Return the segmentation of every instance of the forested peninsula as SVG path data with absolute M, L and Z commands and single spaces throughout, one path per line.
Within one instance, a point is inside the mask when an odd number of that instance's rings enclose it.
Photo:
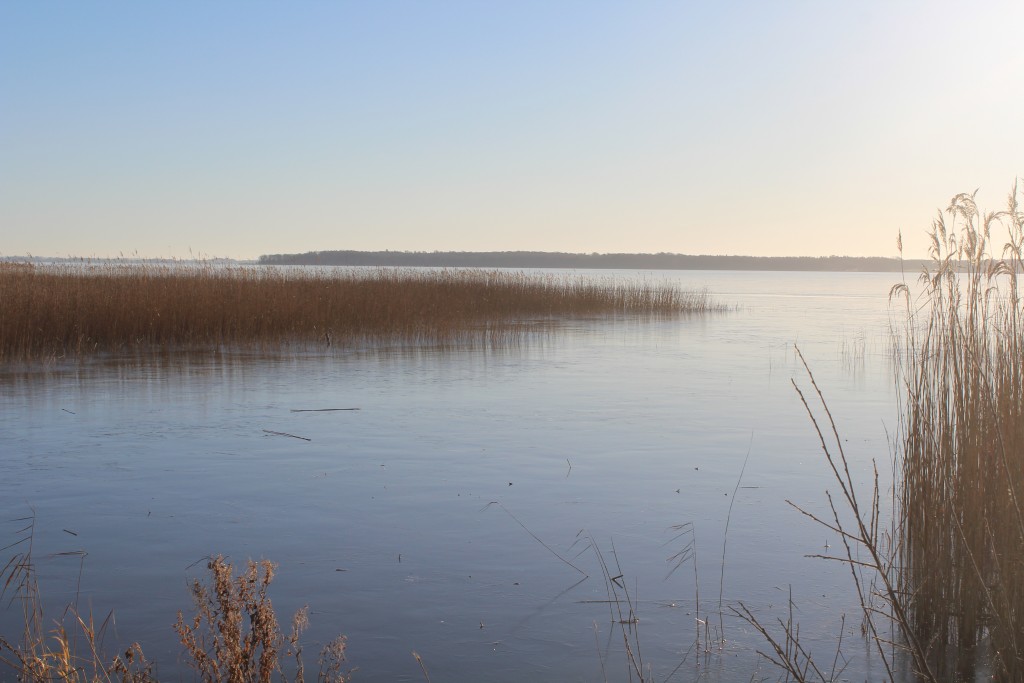
M 645 254 L 639 253 L 577 253 L 529 251 L 477 252 L 436 251 L 431 252 L 334 250 L 309 252 L 298 254 L 273 254 L 259 256 L 258 263 L 268 265 L 418 267 L 535 268 L 585 269 L 799 271 L 878 272 L 917 272 L 925 262 L 918 260 L 901 260 L 897 258 L 833 256 L 823 257 L 776 257 L 701 255 L 666 253 Z

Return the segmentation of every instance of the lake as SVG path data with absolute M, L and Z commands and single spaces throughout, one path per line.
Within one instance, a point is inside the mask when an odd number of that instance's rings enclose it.
M 866 497 L 874 458 L 886 485 L 898 416 L 891 358 L 889 288 L 900 276 L 889 273 L 683 272 L 596 271 L 593 277 L 672 278 L 686 287 L 707 287 L 730 311 L 672 320 L 577 320 L 561 323 L 507 348 L 380 348 L 269 355 L 226 353 L 162 362 L 91 361 L 75 366 L 0 372 L 1 547 L 18 539 L 19 518 L 35 515 L 34 554 L 49 618 L 77 599 L 80 610 L 115 619 L 105 639 L 112 650 L 137 639 L 164 680 L 192 680 L 172 629 L 177 610 L 190 610 L 189 580 L 205 577 L 205 557 L 222 553 L 238 564 L 265 557 L 280 565 L 270 593 L 281 621 L 308 603 L 307 666 L 314 665 L 316 644 L 345 633 L 357 681 L 423 681 L 417 651 L 434 681 L 612 681 L 628 679 L 622 629 L 636 634 L 651 681 L 728 681 L 777 676 L 755 652 L 766 644 L 727 608 L 741 601 L 767 623 L 786 616 L 791 591 L 805 645 L 830 667 L 841 629 L 849 679 L 871 678 L 873 663 L 860 636 L 860 611 L 845 565 L 805 556 L 838 551 L 839 539 L 786 504 L 786 500 L 827 515 L 826 489 L 835 489 L 815 431 L 790 380 L 811 389 L 794 347 L 802 350 L 826 399 Z M 636 606 L 637 624 L 621 624 L 612 612 L 602 558 Z M 0 632 L 13 639 L 21 632 L 19 607 L 0 606 Z M 696 556 L 675 569 L 670 558 L 691 544 Z

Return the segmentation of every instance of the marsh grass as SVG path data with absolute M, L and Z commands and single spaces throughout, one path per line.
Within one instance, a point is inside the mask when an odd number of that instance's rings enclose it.
M 308 608 L 302 608 L 294 614 L 288 635 L 282 632 L 267 592 L 275 571 L 275 565 L 267 560 L 248 562 L 245 570 L 235 575 L 233 566 L 220 555 L 209 560 L 210 583 L 206 584 L 196 579 L 191 585 L 195 614 L 188 620 L 179 610 L 175 629 L 193 668 L 204 683 L 269 683 L 275 679 L 285 682 L 304 683 L 305 669 L 300 635 L 308 625 Z M 341 635 L 320 652 L 317 682 L 344 683 L 350 680 L 350 673 L 344 671 L 346 640 Z M 285 672 L 284 661 L 293 661 L 291 678 Z
M 993 679 L 1006 682 L 1024 680 L 1024 331 L 1024 315 L 1018 279 L 1024 267 L 1024 221 L 1018 187 L 1012 188 L 1005 211 L 982 213 L 973 194 L 958 194 L 932 224 L 930 265 L 920 274 L 924 292 L 915 298 L 906 282 L 894 286 L 889 298 L 906 301 L 905 324 L 894 330 L 894 354 L 902 401 L 893 468 L 896 481 L 888 521 L 883 511 L 877 466 L 868 497 L 858 492 L 835 422 L 808 366 L 803 363 L 814 392 L 806 392 L 793 382 L 816 431 L 839 493 L 828 493 L 830 512 L 824 516 L 796 508 L 840 537 L 841 554 L 811 556 L 840 562 L 848 568 L 863 611 L 861 631 L 883 665 L 886 681 L 906 680 L 903 663 L 911 665 L 913 679 L 928 681 Z M 733 611 L 756 629 L 771 647 L 764 656 L 796 681 L 834 681 L 835 667 L 825 669 L 801 643 L 791 604 L 790 617 L 767 625 L 741 603 Z M 997 246 L 993 232 L 1005 229 L 1006 241 Z
M 307 677 L 300 637 L 308 625 L 308 608 L 302 608 L 293 616 L 288 634 L 282 632 L 267 592 L 276 568 L 270 561 L 248 562 L 245 569 L 236 575 L 233 566 L 220 555 L 208 560 L 209 581 L 205 583 L 197 579 L 190 585 L 195 611 L 189 619 L 180 610 L 174 628 L 184 649 L 184 657 L 196 674 L 196 680 L 206 683 L 305 683 Z M 104 645 L 107 627 L 112 621 L 112 613 L 97 624 L 92 615 L 80 613 L 77 599 L 66 607 L 58 618 L 47 620 L 33 557 L 34 517 L 28 517 L 19 540 L 3 549 L 21 547 L 0 572 L 0 599 L 18 603 L 23 613 L 23 632 L 18 640 L 0 635 L 0 679 L 8 681 L 8 674 L 28 683 L 157 683 L 155 665 L 147 661 L 139 644 L 133 643 L 117 655 L 110 656 Z M 346 683 L 351 680 L 351 670 L 346 669 L 346 641 L 342 635 L 321 648 L 317 662 L 316 683 Z
M 814 554 L 809 557 L 842 563 L 849 572 L 861 610 L 861 634 L 880 664 L 888 681 L 900 680 L 901 661 L 909 661 L 918 680 L 938 683 L 931 665 L 928 645 L 911 626 L 912 618 L 893 539 L 900 537 L 897 517 L 885 515 L 877 465 L 873 467 L 872 485 L 866 497 L 851 472 L 849 459 L 828 404 L 801 352 L 795 349 L 812 389 L 802 389 L 794 378 L 792 383 L 813 426 L 837 489 L 836 494 L 826 490 L 829 510 L 826 514 L 815 513 L 786 500 L 799 512 L 838 536 L 842 550 L 835 554 Z M 800 625 L 793 619 L 794 603 L 790 594 L 788 619 L 776 618 L 776 624 L 766 623 L 742 602 L 730 610 L 749 624 L 769 643 L 770 651 L 758 651 L 765 659 L 786 672 L 787 678 L 799 682 L 818 681 L 831 683 L 839 679 L 845 667 L 841 635 L 827 665 L 805 646 L 800 637 Z
M 908 320 L 899 351 L 905 399 L 902 411 L 900 498 L 902 506 L 901 585 L 908 604 L 912 633 L 928 644 L 936 667 L 945 676 L 972 676 L 981 665 L 999 680 L 1018 681 L 1024 678 L 1024 364 L 1024 313 L 1018 280 L 1024 261 L 1024 218 L 1016 185 L 1003 212 L 981 213 L 972 194 L 959 194 L 935 221 L 931 233 L 932 267 L 923 273 L 924 301 L 912 302 L 906 285 L 896 285 L 894 294 L 906 296 Z M 1005 243 L 996 245 L 995 230 L 1007 232 Z
M 22 538 L 3 550 L 19 546 L 23 549 L 11 558 L 0 573 L 0 599 L 18 603 L 23 613 L 23 628 L 20 640 L 10 640 L 0 634 L 0 672 L 7 671 L 14 674 L 18 680 L 33 683 L 60 681 L 67 683 L 155 683 L 153 665 L 147 662 L 138 643 L 133 643 L 119 655 L 111 656 L 105 654 L 103 645 L 111 614 L 98 624 L 91 613 L 81 614 L 76 601 L 65 608 L 59 617 L 48 621 L 44 613 L 43 602 L 33 557 L 34 516 L 20 520 L 27 524 L 20 531 Z
M 346 347 L 373 343 L 452 344 L 475 342 L 504 345 L 522 338 L 536 322 L 572 317 L 619 315 L 664 316 L 706 312 L 717 308 L 706 291 L 688 291 L 671 284 L 473 270 L 398 270 L 394 269 L 318 271 L 178 264 L 173 265 L 85 264 L 54 266 L 0 263 L 0 362 L 77 358 L 99 353 L 236 348 L 270 349 L 285 346 Z
M 906 323 L 895 335 L 897 374 L 903 389 L 892 520 L 888 532 L 881 522 L 877 469 L 870 502 L 860 502 L 834 422 L 808 368 L 810 380 L 826 418 L 824 430 L 798 387 L 840 490 L 838 511 L 830 493 L 831 520 L 803 512 L 839 535 L 846 554 L 836 558 L 848 566 L 863 608 L 863 632 L 874 645 L 890 681 L 898 679 L 895 652 L 907 651 L 916 676 L 928 681 L 975 679 L 980 673 L 1005 682 L 1024 678 L 1024 354 L 1024 315 L 1018 281 L 1024 262 L 1024 217 L 1015 185 L 1004 211 L 982 213 L 973 194 L 958 194 L 934 222 L 930 233 L 932 264 L 920 275 L 925 293 L 917 300 L 904 282 L 893 287 L 891 298 L 905 297 Z M 776 637 L 740 604 L 740 612 L 774 647 L 772 660 L 796 680 L 830 680 L 799 645 L 793 621 L 780 622 L 782 637 Z M 994 230 L 1005 229 L 1006 242 L 994 247 Z

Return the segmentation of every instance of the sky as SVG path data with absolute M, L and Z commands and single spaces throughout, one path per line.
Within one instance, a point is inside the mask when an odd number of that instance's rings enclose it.
M 663 2 L 597 0 L 268 2 L 258 0 L 23 2 L 0 2 L 0 256 L 252 257 L 317 250 L 655 252 L 698 254 L 895 256 L 900 232 L 906 257 L 925 257 L 929 224 L 955 193 L 978 190 L 979 204 L 997 211 L 1024 170 L 1024 2 L 873 1 Z

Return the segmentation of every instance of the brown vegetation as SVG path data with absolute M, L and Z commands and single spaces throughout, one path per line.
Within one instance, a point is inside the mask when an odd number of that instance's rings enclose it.
M 203 683 L 269 683 L 273 680 L 295 683 L 304 683 L 306 675 L 299 636 L 308 625 L 308 608 L 302 608 L 294 615 L 289 634 L 282 634 L 267 591 L 276 567 L 268 561 L 248 562 L 245 571 L 235 577 L 232 565 L 221 556 L 209 559 L 210 584 L 195 580 L 191 587 L 196 612 L 188 619 L 179 611 L 174 627 L 183 646 L 185 659 Z M 75 602 L 47 627 L 32 555 L 34 518 L 27 518 L 22 539 L 13 545 L 23 545 L 26 549 L 12 557 L 0 575 L 0 600 L 11 594 L 11 601 L 20 603 L 24 614 L 24 628 L 20 640 L 12 641 L 0 635 L 0 679 L 12 673 L 17 680 L 32 683 L 60 681 L 67 683 L 158 683 L 153 664 L 146 661 L 139 643 L 133 643 L 121 654 L 111 656 L 101 647 L 110 616 L 97 625 L 91 615 L 81 615 Z M 344 670 L 346 645 L 344 636 L 340 636 L 320 650 L 316 683 L 345 683 L 351 680 L 351 671 Z
M 34 537 L 34 516 L 23 520 L 27 524 L 21 531 L 22 539 L 3 549 L 20 546 L 25 549 L 11 558 L 0 573 L 0 599 L 19 603 L 23 614 L 23 629 L 20 640 L 9 640 L 0 634 L 0 674 L 6 681 L 8 672 L 14 674 L 17 680 L 32 683 L 59 681 L 70 683 L 155 683 L 151 665 L 144 658 L 141 647 L 136 643 L 131 644 L 122 654 L 110 657 L 103 653 L 101 644 L 111 616 L 97 624 L 91 614 L 81 614 L 76 603 L 67 606 L 61 616 L 47 627 L 32 552 Z
M 972 194 L 959 194 L 933 223 L 931 266 L 922 272 L 923 296 L 915 300 L 907 284 L 893 286 L 892 297 L 906 297 L 906 325 L 895 334 L 897 375 L 904 388 L 890 522 L 886 524 L 876 469 L 869 501 L 860 501 L 839 434 L 821 392 L 807 369 L 817 405 L 813 410 L 803 391 L 796 387 L 812 420 L 839 491 L 827 516 L 800 511 L 838 535 L 844 550 L 840 556 L 815 556 L 840 561 L 848 567 L 862 606 L 862 633 L 872 645 L 890 681 L 903 680 L 901 661 L 911 665 L 914 679 L 926 681 L 990 679 L 1009 682 L 1024 679 L 1024 336 L 1024 312 L 1018 279 L 1024 265 L 1024 215 L 1016 185 L 1003 212 L 981 213 Z M 764 655 L 797 681 L 835 680 L 799 642 L 799 628 L 790 617 L 772 629 L 742 604 L 736 612 L 766 638 L 772 650 Z M 999 253 L 993 253 L 993 231 L 1002 226 L 1009 234 Z
M 505 343 L 519 338 L 533 323 L 562 317 L 619 314 L 672 315 L 688 312 L 704 312 L 715 308 L 706 291 L 685 291 L 674 285 L 537 275 L 501 271 L 433 270 L 306 271 L 263 267 L 94 265 L 37 266 L 0 263 L 0 362 L 80 357 L 94 353 L 254 346 L 268 348 L 289 345 L 347 346 L 371 343 Z
M 283 658 L 294 659 L 294 683 L 303 683 L 305 674 L 299 637 L 308 624 L 308 608 L 302 608 L 293 616 L 290 633 L 286 636 L 280 630 L 267 590 L 274 574 L 274 565 L 268 561 L 249 561 L 244 572 L 234 577 L 232 566 L 221 555 L 208 562 L 211 579 L 209 587 L 195 579 L 192 589 L 196 612 L 188 621 L 179 610 L 175 629 L 201 681 L 208 683 L 270 683 L 275 674 L 286 683 L 289 679 L 282 667 Z M 345 659 L 346 642 L 344 636 L 339 636 L 321 651 L 317 681 L 325 683 L 344 683 L 350 679 L 350 675 L 342 670 Z
M 1018 280 L 1024 258 L 1024 219 L 1016 186 L 1004 212 L 981 214 L 972 195 L 958 195 L 935 222 L 931 236 L 934 267 L 922 276 L 927 286 L 924 312 L 916 314 L 907 302 L 909 322 L 901 352 L 906 401 L 903 408 L 901 481 L 903 590 L 910 608 L 912 632 L 930 645 L 938 670 L 954 665 L 961 675 L 972 675 L 980 661 L 1000 680 L 1017 681 L 1024 677 L 1024 367 L 1024 314 Z M 992 257 L 992 232 L 1002 225 L 1009 231 L 1000 259 Z
M 1018 278 L 1024 266 L 1024 217 L 1015 186 L 1005 212 L 981 213 L 971 195 L 959 194 L 932 225 L 932 266 L 923 272 L 924 298 L 915 300 L 906 284 L 893 287 L 893 297 L 906 296 L 906 326 L 896 334 L 898 373 L 903 389 L 891 519 L 886 513 L 876 471 L 869 495 L 860 497 L 837 428 L 809 369 L 810 393 L 796 388 L 810 416 L 838 488 L 827 515 L 803 512 L 839 536 L 842 554 L 826 558 L 846 564 L 862 604 L 862 629 L 891 681 L 902 679 L 901 660 L 923 681 L 974 679 L 981 673 L 1004 682 L 1024 679 L 1024 313 Z M 0 304 L 5 324 L 1 359 L 31 358 L 142 346 L 277 343 L 387 339 L 443 341 L 535 317 L 631 312 L 669 314 L 711 308 L 706 295 L 644 285 L 616 286 L 505 273 L 376 271 L 370 276 L 285 273 L 259 270 L 115 268 L 77 270 L 0 266 Z M 281 672 L 281 659 L 295 657 L 295 681 L 303 678 L 299 640 L 305 613 L 297 614 L 289 637 L 281 634 L 265 591 L 273 575 L 270 563 L 253 563 L 237 578 L 221 557 L 210 561 L 212 585 L 193 584 L 197 614 L 188 622 L 180 615 L 176 629 L 202 680 L 264 681 Z M 70 609 L 46 638 L 37 601 L 25 601 L 25 636 L 19 646 L 0 639 L 0 660 L 25 680 L 149 681 L 151 673 L 136 644 L 107 665 L 97 655 L 97 627 Z M 820 665 L 801 644 L 792 613 L 772 628 L 741 604 L 736 611 L 767 639 L 772 649 L 765 655 L 795 680 L 835 680 L 839 652 Z M 35 592 L 29 557 L 8 564 L 7 583 L 29 597 Z M 344 640 L 328 649 L 323 680 L 343 680 Z M 64 624 L 69 617 L 84 636 L 85 656 L 77 657 Z M 994 253 L 992 232 L 1005 226 L 1008 240 Z M 631 611 L 619 623 L 633 623 Z

